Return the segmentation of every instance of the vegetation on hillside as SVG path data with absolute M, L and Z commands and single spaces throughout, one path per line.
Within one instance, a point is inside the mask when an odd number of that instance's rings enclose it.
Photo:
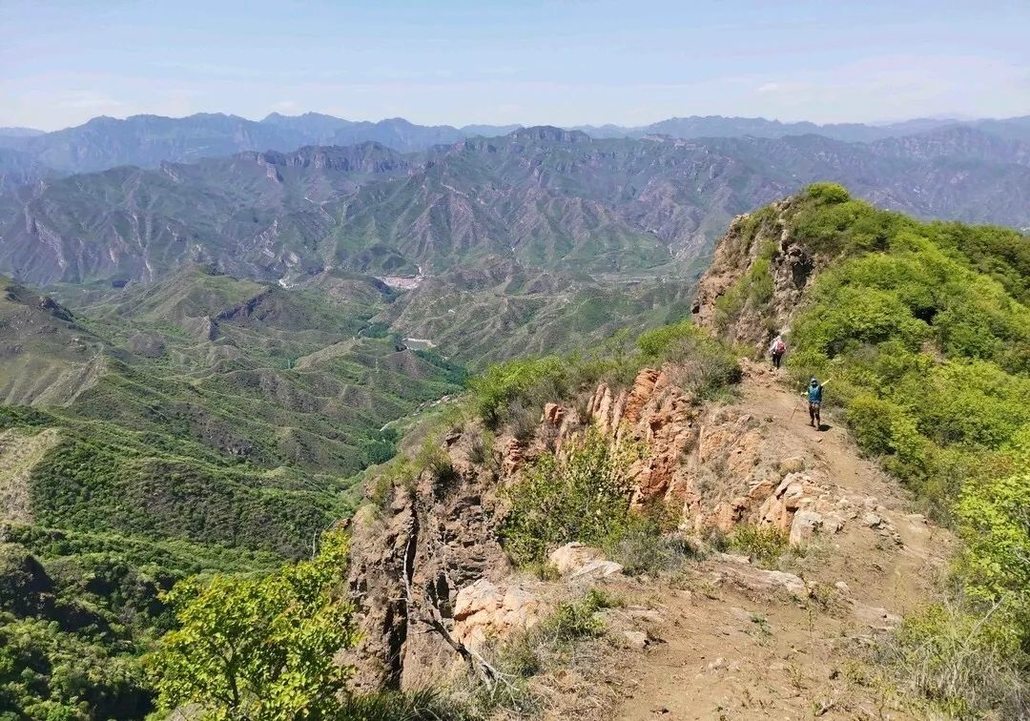
M 520 359 L 491 365 L 469 382 L 471 402 L 475 411 L 490 428 L 508 424 L 518 430 L 525 425 L 522 421 L 528 416 L 534 425 L 544 403 L 566 399 L 585 390 L 591 390 L 601 381 L 623 386 L 632 382 L 637 372 L 645 366 L 673 362 L 684 365 L 689 372 L 683 374 L 684 382 L 691 384 L 686 389 L 701 398 L 710 398 L 741 378 L 734 352 L 706 332 L 695 327 L 690 318 L 642 332 L 632 344 L 624 334 L 613 336 L 611 344 L 595 353 Z
M 549 552 L 572 540 L 605 549 L 632 573 L 666 563 L 672 549 L 661 535 L 669 528 L 662 512 L 652 509 L 643 514 L 630 511 L 630 465 L 648 449 L 628 443 L 616 446 L 594 429 L 589 429 L 580 437 L 573 439 L 558 452 L 545 452 L 526 467 L 521 478 L 505 492 L 510 507 L 500 530 L 505 549 L 519 566 L 544 567 Z M 517 435 L 534 433 L 544 403 L 581 397 L 603 381 L 619 386 L 630 385 L 640 368 L 674 362 L 685 370 L 676 379 L 700 401 L 723 393 L 740 378 L 740 369 L 732 351 L 688 319 L 645 332 L 638 337 L 633 348 L 598 356 L 561 358 L 556 356 L 513 361 L 491 367 L 470 382 L 472 409 L 488 427 L 502 426 Z
M 112 534 L 83 533 L 32 526 L 4 526 L 5 543 L 0 544 L 0 710 L 4 721 L 47 719 L 70 721 L 143 718 L 153 707 L 154 694 L 138 658 L 158 636 L 174 626 L 174 619 L 162 596 L 178 581 L 212 568 L 235 572 L 273 568 L 280 560 L 280 556 L 193 544 L 178 540 L 138 540 Z
M 788 228 L 794 239 L 831 263 L 817 278 L 792 327 L 790 367 L 799 383 L 813 375 L 833 382 L 827 400 L 841 406 L 861 448 L 906 483 L 935 515 L 955 525 L 966 544 L 955 566 L 956 599 L 909 622 L 904 638 L 938 654 L 926 660 L 915 688 L 959 716 L 976 715 L 991 707 L 1027 703 L 1024 685 L 1021 698 L 975 680 L 941 685 L 928 679 L 963 668 L 963 676 L 1000 673 L 1001 665 L 1015 670 L 1013 679 L 1030 670 L 1030 524 L 1030 483 L 1025 471 L 1030 457 L 1030 366 L 1030 241 L 1012 230 L 947 223 L 924 223 L 853 200 L 841 186 L 822 184 L 811 187 L 789 211 Z M 968 628 L 967 644 L 943 642 L 943 629 Z M 970 656 L 989 646 L 994 663 L 971 666 Z M 909 673 L 918 674 L 913 660 L 905 655 Z
M 178 627 L 164 635 L 149 662 L 155 674 L 159 708 L 168 711 L 183 705 L 195 705 L 209 721 L 245 719 L 292 721 L 297 718 L 328 719 L 338 710 L 350 669 L 334 661 L 335 653 L 354 644 L 356 637 L 344 581 L 347 562 L 347 543 L 342 533 L 324 533 L 320 552 L 311 560 L 290 565 L 269 574 L 252 577 L 218 576 L 202 581 L 192 580 L 178 584 L 165 600 L 174 608 Z
M 529 467 L 520 481 L 509 489 L 507 494 L 511 507 L 501 532 L 506 550 L 519 565 L 546 563 L 547 553 L 573 540 L 597 547 L 614 541 L 625 528 L 629 517 L 629 506 L 632 487 L 627 473 L 632 449 L 612 447 L 606 438 L 594 431 L 589 433 L 571 449 L 565 448 L 561 454 L 546 453 Z

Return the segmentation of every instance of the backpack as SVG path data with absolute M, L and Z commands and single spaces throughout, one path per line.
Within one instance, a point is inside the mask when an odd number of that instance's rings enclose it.
M 786 348 L 784 341 L 781 338 L 774 343 L 773 350 L 775 354 L 781 354 L 785 352 Z

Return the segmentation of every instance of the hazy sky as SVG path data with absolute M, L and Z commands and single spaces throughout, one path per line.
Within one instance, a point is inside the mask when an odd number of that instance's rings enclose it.
M 0 0 L 0 124 L 57 129 L 103 114 L 121 117 L 142 112 L 176 116 L 199 112 L 229 112 L 257 119 L 273 111 L 291 114 L 314 110 L 357 120 L 401 116 L 420 123 L 644 124 L 675 115 L 757 115 L 784 120 L 875 121 L 937 115 L 996 117 L 1030 114 L 1030 0 L 850 0 L 565 1 L 561 2 L 469 0 L 406 2 L 391 0 L 291 2 L 287 0 L 166 0 L 159 2 L 119 0 Z

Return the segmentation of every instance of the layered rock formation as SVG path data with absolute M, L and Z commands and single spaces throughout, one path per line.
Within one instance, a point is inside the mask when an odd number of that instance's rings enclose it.
M 446 460 L 423 472 L 408 485 L 393 486 L 384 509 L 366 505 L 352 520 L 352 561 L 349 581 L 361 615 L 362 643 L 349 660 L 355 662 L 359 671 L 355 683 L 358 688 L 417 687 L 442 667 L 448 667 L 458 658 L 447 637 L 467 639 L 469 633 L 455 628 L 455 622 L 474 615 L 468 589 L 477 583 L 498 581 L 508 575 L 511 568 L 495 534 L 496 526 L 498 476 L 491 464 L 476 465 L 469 460 L 478 433 L 472 430 L 448 436 L 445 442 Z M 459 605 L 459 591 L 466 594 Z

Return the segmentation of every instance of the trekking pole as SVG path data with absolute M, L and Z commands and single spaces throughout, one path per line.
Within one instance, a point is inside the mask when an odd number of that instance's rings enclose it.
M 792 411 L 792 413 L 788 420 L 788 422 L 792 421 L 793 417 L 796 413 L 797 410 L 799 406 L 795 402 L 795 405 Z

